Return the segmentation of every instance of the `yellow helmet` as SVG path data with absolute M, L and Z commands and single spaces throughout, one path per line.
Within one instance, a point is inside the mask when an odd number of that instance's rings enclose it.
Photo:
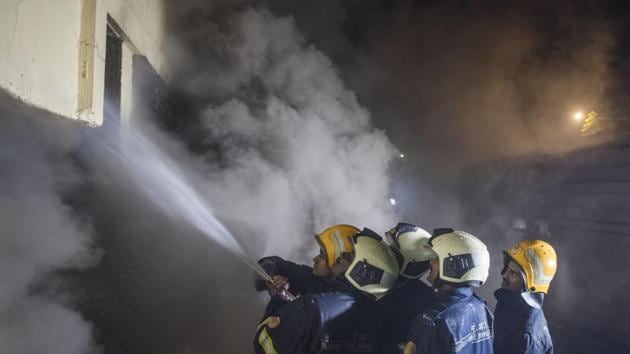
M 507 256 L 521 267 L 524 272 L 526 287 L 528 292 L 540 292 L 547 294 L 551 282 L 557 270 L 557 256 L 555 251 L 549 243 L 541 240 L 524 240 L 504 252 Z
M 344 252 L 352 253 L 353 249 L 352 236 L 353 236 L 361 231 L 355 226 L 344 224 L 337 224 L 326 229 L 319 234 L 315 235 L 316 240 L 325 254 L 328 267 L 331 267 L 340 256 Z

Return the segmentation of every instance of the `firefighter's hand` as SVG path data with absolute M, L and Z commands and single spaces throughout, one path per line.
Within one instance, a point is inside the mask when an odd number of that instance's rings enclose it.
M 288 278 L 281 276 L 277 275 L 272 277 L 272 284 L 275 288 L 288 290 L 289 287 Z
M 416 352 L 416 345 L 412 342 L 410 341 L 409 343 L 408 341 L 404 348 L 403 353 L 404 354 L 415 354 Z
M 268 282 L 267 283 L 267 289 L 270 295 L 271 296 L 279 295 L 285 294 L 289 287 L 288 278 L 282 276 L 276 275 L 272 277 L 272 281 Z

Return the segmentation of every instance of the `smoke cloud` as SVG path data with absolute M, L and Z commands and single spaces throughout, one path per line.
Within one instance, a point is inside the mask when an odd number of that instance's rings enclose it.
M 400 190 L 404 218 L 431 225 L 462 224 L 465 212 L 455 191 L 466 183 L 467 170 L 482 163 L 531 154 L 562 154 L 591 144 L 592 140 L 579 136 L 580 124 L 572 120 L 571 114 L 577 110 L 608 112 L 611 108 L 607 93 L 615 84 L 610 75 L 611 51 L 616 47 L 611 26 L 605 15 L 606 7 L 565 1 L 510 4 L 492 1 L 463 4 L 457 1 L 384 3 L 380 1 L 312 2 L 275 2 L 269 4 L 274 11 L 295 16 L 297 26 L 340 67 L 342 77 L 370 111 L 377 126 L 383 128 L 407 157 Z
M 210 171 L 207 188 L 212 200 L 222 207 L 217 209 L 222 218 L 246 227 L 267 240 L 265 250 L 295 259 L 295 250 L 313 244 L 311 235 L 334 223 L 349 223 L 382 230 L 395 222 L 394 212 L 389 203 L 389 179 L 388 168 L 397 151 L 382 131 L 371 128 L 369 112 L 358 103 L 355 94 L 346 89 L 330 59 L 308 43 L 298 32 L 291 18 L 277 18 L 266 10 L 247 8 L 199 28 L 195 26 L 188 39 L 207 50 L 199 65 L 186 67 L 184 72 L 194 73 L 194 78 L 183 75 L 184 79 L 176 83 L 195 96 L 209 103 L 203 114 L 202 121 L 211 141 L 217 142 L 221 158 L 210 162 L 221 165 L 220 170 Z
M 55 353 L 64 354 L 97 352 L 92 337 L 92 325 L 70 306 L 66 302 L 65 296 L 54 288 L 49 291 L 34 291 L 44 279 L 57 270 L 92 266 L 97 259 L 91 248 L 91 225 L 85 220 L 78 218 L 64 202 L 61 191 L 76 182 L 77 173 L 74 166 L 64 157 L 76 142 L 76 135 L 64 126 L 34 124 L 26 118 L 2 111 L 0 115 L 0 140 L 2 144 L 0 151 L 0 235 L 0 330 L 0 352 L 9 354 L 36 353 Z

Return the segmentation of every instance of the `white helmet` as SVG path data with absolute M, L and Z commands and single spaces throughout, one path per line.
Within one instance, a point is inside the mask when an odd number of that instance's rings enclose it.
M 451 283 L 479 286 L 487 280 L 490 262 L 489 253 L 485 244 L 471 234 L 462 231 L 458 231 L 448 228 L 442 228 L 440 229 L 435 229 L 433 235 L 429 241 L 428 246 L 437 256 L 440 265 L 439 269 L 438 280 Z
M 435 254 L 429 249 L 426 246 L 431 236 L 429 232 L 415 225 L 406 223 L 399 223 L 393 228 L 385 233 L 390 244 L 398 258 L 401 275 L 407 278 L 418 279 L 429 269 L 429 260 L 435 258 Z
M 384 243 L 379 235 L 366 228 L 364 230 L 352 237 L 354 248 L 354 260 L 344 274 L 352 285 L 358 289 L 367 293 L 378 299 L 382 298 L 395 283 L 397 279 L 399 271 L 399 267 L 395 256 L 392 250 Z

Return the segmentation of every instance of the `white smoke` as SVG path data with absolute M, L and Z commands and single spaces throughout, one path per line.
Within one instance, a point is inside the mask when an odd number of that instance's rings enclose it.
M 373 228 L 378 231 L 386 230 L 397 221 L 389 201 L 389 182 L 388 167 L 397 152 L 384 133 L 371 127 L 369 113 L 358 102 L 353 92 L 346 89 L 331 61 L 313 46 L 308 45 L 298 32 L 291 18 L 276 18 L 269 11 L 250 8 L 230 17 L 224 26 L 211 25 L 203 33 L 212 52 L 193 80 L 183 83 L 197 96 L 204 96 L 215 101 L 204 113 L 203 123 L 211 134 L 210 140 L 219 143 L 223 168 L 209 173 L 208 191 L 222 219 L 245 226 L 267 240 L 266 252 L 295 257 L 297 249 L 313 241 L 311 235 L 334 223 L 349 223 Z
M 89 266 L 95 261 L 90 250 L 90 227 L 75 217 L 69 207 L 63 203 L 58 190 L 61 185 L 71 184 L 75 174 L 71 165 L 61 159 L 73 143 L 72 134 L 63 133 L 54 125 L 32 124 L 30 118 L 13 116 L 0 111 L 0 249 L 0 352 L 4 354 L 44 353 L 49 354 L 65 354 L 86 353 L 95 351 L 92 341 L 91 325 L 72 309 L 65 306 L 61 300 L 31 290 L 43 278 L 56 270 Z

